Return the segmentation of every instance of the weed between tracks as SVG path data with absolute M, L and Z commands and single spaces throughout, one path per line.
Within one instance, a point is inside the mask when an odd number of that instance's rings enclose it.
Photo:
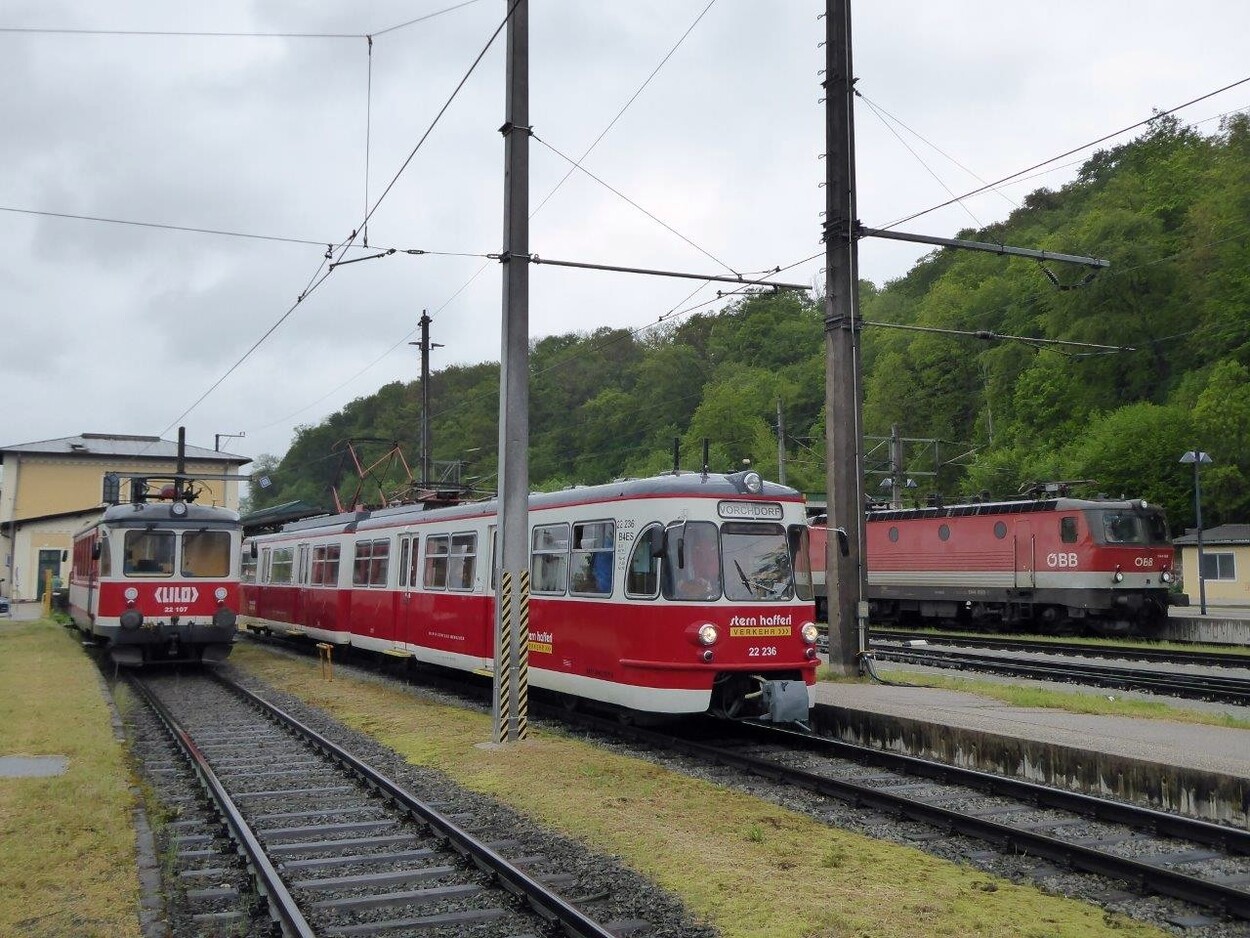
M 536 730 L 526 744 L 484 750 L 478 745 L 491 737 L 491 720 L 486 715 L 423 700 L 419 693 L 353 677 L 348 669 L 336 670 L 333 682 L 323 681 L 316 663 L 274 655 L 259 647 L 237 646 L 231 662 L 395 749 L 413 764 L 441 770 L 463 787 L 493 796 L 542 823 L 623 860 L 676 895 L 729 938 L 833 938 L 837 936 L 1033 936 L 1162 935 L 1157 929 L 1079 902 L 1051 896 L 904 847 L 827 827 L 805 816 L 712 783 L 672 773 L 649 762 L 621 756 L 556 733 Z

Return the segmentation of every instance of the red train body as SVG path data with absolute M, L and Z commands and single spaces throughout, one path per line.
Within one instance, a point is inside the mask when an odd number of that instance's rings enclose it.
M 235 636 L 239 594 L 241 527 L 238 512 L 179 501 L 157 501 L 117 505 L 107 508 L 102 519 L 75 534 L 69 593 L 70 615 L 79 629 L 105 645 L 119 664 L 136 665 L 159 661 L 222 661 L 228 656 Z
M 531 560 L 528 649 L 531 686 L 640 713 L 717 715 L 788 722 L 807 719 L 818 665 L 803 497 L 793 489 L 762 482 L 754 472 L 727 475 L 686 473 L 531 496 L 529 510 Z M 494 669 L 494 547 L 498 505 L 495 501 L 424 510 L 420 505 L 310 519 L 248 541 L 253 568 L 244 572 L 243 609 L 247 625 L 487 675 Z
M 1166 620 L 1175 557 L 1163 511 L 1138 500 L 1087 500 L 1063 497 L 1028 501 L 966 504 L 912 509 L 874 510 L 867 515 L 867 573 L 870 622 L 887 625 L 941 625 L 967 628 L 1152 635 Z M 814 566 L 823 566 L 827 528 L 814 524 L 811 539 Z M 817 575 L 817 604 L 824 604 L 823 576 Z

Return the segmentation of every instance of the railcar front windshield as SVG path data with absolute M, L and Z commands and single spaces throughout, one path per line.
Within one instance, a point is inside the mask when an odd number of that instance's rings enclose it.
M 790 548 L 784 527 L 780 524 L 749 522 L 726 522 L 721 529 L 726 596 L 731 600 L 746 601 L 777 601 L 789 599 L 794 595 L 794 580 Z
M 1107 509 L 1093 513 L 1095 517 L 1090 529 L 1101 534 L 1101 539 L 1104 543 L 1118 545 L 1161 545 L 1170 543 L 1170 537 L 1165 519 L 1162 512 L 1155 510 L 1121 509 Z

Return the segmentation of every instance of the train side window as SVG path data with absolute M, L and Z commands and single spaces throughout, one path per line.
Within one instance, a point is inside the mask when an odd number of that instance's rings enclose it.
M 891 526 L 888 531 L 888 537 L 891 542 L 896 542 L 899 540 L 900 534 L 899 530 L 897 526 Z
M 314 581 L 319 585 L 328 586 L 337 586 L 340 566 L 341 544 L 330 544 L 316 549 L 324 554 L 319 578 Z
M 1078 539 L 1078 529 L 1077 518 L 1074 516 L 1061 517 L 1060 530 L 1062 543 L 1076 543 Z
M 626 596 L 630 598 L 653 599 L 659 594 L 659 557 L 653 556 L 649 536 L 652 530 L 661 528 L 659 524 L 653 523 L 644 527 L 635 540 L 626 573 L 625 590 Z
M 451 538 L 447 585 L 449 589 L 467 591 L 473 588 L 475 575 L 477 534 L 473 532 L 454 533 Z
M 293 547 L 272 549 L 269 561 L 267 582 L 285 584 L 291 582 L 293 563 Z
M 1002 520 L 995 523 L 993 531 L 996 538 L 1001 540 L 1005 538 L 1007 533 L 1007 525 Z
M 615 538 L 615 525 L 612 520 L 573 524 L 573 531 L 571 592 L 576 594 L 605 596 L 612 594 Z
M 449 535 L 436 535 L 426 538 L 426 546 L 424 576 L 424 586 L 428 589 L 445 589 L 447 584 L 449 545 Z
M 111 543 L 106 533 L 102 532 L 100 541 L 98 542 L 100 546 L 99 563 L 99 577 L 106 578 L 111 576 Z
M 355 545 L 355 560 L 353 568 L 353 586 L 385 586 L 387 581 L 390 539 L 377 539 L 370 541 L 358 541 Z
M 948 525 L 944 524 L 939 526 L 938 533 L 939 539 L 943 541 L 949 540 L 950 536 L 950 529 Z
M 241 563 L 241 574 L 240 578 L 242 583 L 251 584 L 256 584 L 257 563 L 257 559 L 251 556 L 249 552 L 244 552 Z
M 570 541 L 569 524 L 562 523 L 549 525 L 535 526 L 533 533 L 531 564 L 531 579 L 533 593 L 563 594 L 566 588 Z

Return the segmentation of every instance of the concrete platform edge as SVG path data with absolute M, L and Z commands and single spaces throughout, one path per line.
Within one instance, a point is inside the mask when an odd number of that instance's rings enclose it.
M 945 763 L 1133 803 L 1242 828 L 1250 828 L 1250 780 L 1236 776 L 1070 747 L 1043 741 L 1010 737 L 977 730 L 831 705 L 818 705 L 813 716 L 819 731 L 843 741 L 882 750 L 941 761 Z

